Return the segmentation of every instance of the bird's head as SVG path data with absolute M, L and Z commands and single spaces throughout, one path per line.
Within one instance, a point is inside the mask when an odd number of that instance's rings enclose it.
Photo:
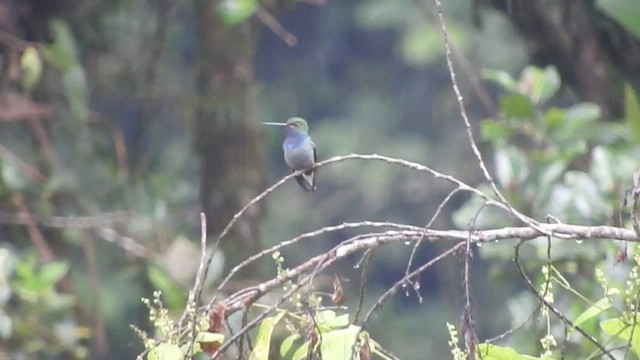
M 286 123 L 287 130 L 289 131 L 302 132 L 307 133 L 309 128 L 307 123 L 304 119 L 297 117 L 293 117 L 295 118 L 290 118 Z
M 274 122 L 266 122 L 262 123 L 265 125 L 280 126 L 285 127 L 288 134 L 293 133 L 300 133 L 307 134 L 309 129 L 308 124 L 304 119 L 298 117 L 294 117 L 289 119 L 286 123 Z

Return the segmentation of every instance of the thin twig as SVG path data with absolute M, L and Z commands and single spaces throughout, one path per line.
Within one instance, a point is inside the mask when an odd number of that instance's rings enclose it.
M 447 204 L 454 195 L 460 191 L 459 187 L 454 188 L 443 200 L 439 205 L 434 213 L 425 226 L 423 234 L 426 234 L 426 230 L 430 228 L 433 224 L 446 204 Z M 405 276 L 408 274 L 412 265 L 418 249 L 421 244 L 424 237 L 422 236 L 414 245 L 411 252 L 407 265 L 405 269 Z
M 30 180 L 38 184 L 42 184 L 46 181 L 46 177 L 35 167 L 33 165 L 29 164 L 16 155 L 10 150 L 6 147 L 0 144 L 0 157 L 6 161 L 14 164 L 19 171 L 26 177 Z
M 204 283 L 207 254 L 207 229 L 206 216 L 203 211 L 200 213 L 201 231 L 201 250 L 201 257 L 196 277 L 193 288 L 190 292 L 188 302 L 192 305 L 187 307 L 186 311 L 191 313 L 186 315 L 190 317 L 191 326 L 189 338 L 190 338 L 187 350 L 184 359 L 187 360 L 191 358 L 196 337 L 197 316 L 198 302 L 197 302 L 201 295 Z
M 359 322 L 359 316 L 363 305 L 365 293 L 365 288 L 367 281 L 367 276 L 366 271 L 373 255 L 373 250 L 370 249 L 366 251 L 362 261 L 361 280 L 358 295 L 358 303 L 356 311 L 354 317 L 353 323 L 356 324 Z
M 297 37 L 288 31 L 268 12 L 263 7 L 259 6 L 258 7 L 255 12 L 257 16 L 263 23 L 266 26 L 276 35 L 284 42 L 289 46 L 295 46 L 297 42 Z
M 566 324 L 571 328 L 575 329 L 596 346 L 605 355 L 611 360 L 615 360 L 612 354 L 601 344 L 593 337 L 580 327 L 576 325 L 564 315 L 561 311 L 557 309 L 543 297 L 543 295 L 539 293 L 530 278 L 529 278 L 519 260 L 519 252 L 520 248 L 526 241 L 521 239 L 515 247 L 514 254 L 514 261 L 522 278 L 523 278 L 530 291 L 552 312 Z
M 444 43 L 446 60 L 452 83 L 452 87 L 455 93 L 459 108 L 460 114 L 464 122 L 467 137 L 470 145 L 485 179 L 489 184 L 495 194 L 503 205 L 506 206 L 511 214 L 524 223 L 534 228 L 540 229 L 540 223 L 533 219 L 528 217 L 517 210 L 508 202 L 497 186 L 486 166 L 480 151 L 476 143 L 469 119 L 466 112 L 464 101 L 459 88 L 455 71 L 451 57 L 452 52 L 447 29 L 443 14 L 442 5 L 441 0 L 434 0 L 436 6 Z

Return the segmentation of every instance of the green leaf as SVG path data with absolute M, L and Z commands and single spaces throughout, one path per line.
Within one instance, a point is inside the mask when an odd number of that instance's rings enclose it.
M 483 140 L 492 142 L 493 143 L 506 140 L 510 137 L 513 131 L 511 127 L 504 121 L 485 120 L 480 123 L 481 136 Z
M 280 347 L 280 356 L 284 358 L 289 351 L 295 341 L 296 340 L 301 337 L 297 334 L 292 334 L 287 337 L 282 343 Z
M 163 343 L 150 350 L 147 356 L 147 360 L 180 360 L 184 358 L 184 354 L 180 349 L 178 345 L 174 344 L 167 343 Z
M 601 116 L 601 112 L 599 106 L 591 103 L 581 103 L 571 107 L 567 109 L 566 116 L 566 120 L 574 120 L 581 123 L 582 126 L 585 123 L 590 122 L 598 120 Z
M 326 322 L 324 325 L 330 328 L 339 328 L 347 326 L 349 323 L 349 314 L 345 314 L 337 316 L 336 316 L 332 319 Z
M 612 307 L 612 303 L 611 303 L 610 299 L 605 297 L 601 299 L 597 302 L 591 306 L 578 316 L 574 322 L 575 326 L 579 326 L 586 321 L 593 318 L 597 316 L 602 312 Z
M 223 0 L 218 6 L 217 11 L 221 19 L 225 24 L 234 25 L 244 21 L 254 14 L 258 7 L 258 2 L 255 0 Z
M 507 148 L 500 148 L 496 149 L 494 157 L 496 172 L 496 179 L 501 187 L 508 189 L 513 189 L 513 187 L 525 183 L 529 175 L 529 166 L 527 158 L 519 149 L 511 147 Z
M 548 127 L 553 127 L 561 125 L 565 119 L 567 115 L 566 110 L 554 107 L 545 112 L 543 119 L 544 124 Z
M 496 170 L 496 179 L 498 183 L 502 188 L 509 189 L 511 184 L 514 180 L 514 171 L 513 166 L 508 153 L 501 149 L 496 149 L 494 157 L 495 166 Z
M 504 113 L 507 117 L 514 118 L 528 118 L 534 116 L 534 108 L 533 104 L 530 99 L 523 95 L 519 94 L 511 94 L 509 95 L 501 96 L 499 100 L 499 104 L 500 108 Z
M 322 334 L 322 338 L 321 351 L 324 359 L 344 360 L 348 360 L 352 358 L 352 350 L 357 338 L 360 328 L 360 327 L 353 325 L 346 328 L 331 331 Z
M 624 102 L 625 118 L 627 123 L 633 134 L 636 139 L 640 139 L 640 101 L 637 96 L 632 86 L 625 84 L 624 93 Z
M 54 261 L 46 264 L 42 267 L 40 274 L 41 280 L 45 286 L 53 286 L 64 277 L 67 273 L 69 269 L 69 265 L 65 262 L 58 261 Z
M 539 359 L 537 360 L 551 359 L 547 357 L 543 358 L 524 355 L 517 353 L 514 349 L 507 347 L 503 347 L 495 345 L 488 343 L 484 343 L 477 346 L 478 354 L 482 360 L 532 360 Z
M 223 343 L 225 338 L 224 334 L 214 333 L 210 332 L 206 332 L 202 331 L 204 332 L 199 332 L 196 337 L 196 341 L 202 343 L 211 343 L 216 342 Z
M 614 174 L 614 170 L 619 164 L 616 158 L 606 147 L 600 146 L 593 147 L 591 154 L 591 169 L 590 173 L 595 180 L 599 188 L 606 191 L 614 188 L 616 180 Z
M 281 312 L 276 315 L 265 319 L 264 319 L 260 325 L 253 350 L 250 356 L 250 360 L 269 360 L 269 355 L 271 338 L 275 325 L 282 319 L 286 312 Z
M 6 161 L 2 163 L 1 174 L 2 182 L 6 185 L 9 190 L 15 191 L 19 191 L 28 186 L 31 182 L 18 168 L 13 162 Z
M 186 300 L 183 292 L 179 285 L 173 280 L 167 272 L 156 265 L 152 265 L 148 267 L 148 277 L 154 289 L 161 291 L 170 309 L 177 309 L 183 307 Z
M 623 319 L 619 318 L 615 318 L 600 322 L 600 327 L 606 334 L 620 338 L 626 342 L 630 342 L 631 347 L 638 356 L 640 356 L 640 329 L 637 324 L 633 326 L 626 323 Z M 632 330 L 633 330 L 633 337 L 630 341 Z
M 518 85 L 515 79 L 508 73 L 503 71 L 497 70 L 483 69 L 481 72 L 482 77 L 487 80 L 491 81 L 499 85 L 504 89 L 513 92 L 517 92 Z
M 46 59 L 63 72 L 78 64 L 78 60 L 77 49 L 75 39 L 67 23 L 59 19 L 51 20 L 50 26 L 53 39 L 52 43 L 44 48 L 44 54 Z
M 300 360 L 306 357 L 309 350 L 309 342 L 307 341 L 297 349 L 294 353 L 292 357 L 292 360 Z
M 22 85 L 24 89 L 30 90 L 37 84 L 41 77 L 42 73 L 42 62 L 37 50 L 33 47 L 29 47 L 25 49 L 21 58 L 21 66 L 23 74 L 22 79 Z
M 65 71 L 62 78 L 65 91 L 72 112 L 78 119 L 85 120 L 88 118 L 89 111 L 88 102 L 88 96 L 89 92 L 84 69 L 78 64 L 76 64 Z
M 556 94 L 556 93 L 560 87 L 560 77 L 556 69 L 552 66 L 548 66 L 543 69 L 533 66 L 529 66 L 523 70 L 521 77 L 519 86 L 523 94 L 527 94 L 533 103 L 544 103 Z

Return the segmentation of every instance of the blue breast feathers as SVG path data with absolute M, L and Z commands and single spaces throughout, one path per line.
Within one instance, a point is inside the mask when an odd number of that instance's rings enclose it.
M 284 149 L 287 150 L 293 150 L 300 147 L 305 146 L 309 138 L 308 135 L 304 134 L 292 134 L 288 136 L 287 137 L 283 144 Z

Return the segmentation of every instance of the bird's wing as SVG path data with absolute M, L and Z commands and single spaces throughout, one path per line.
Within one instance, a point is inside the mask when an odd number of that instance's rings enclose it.
M 315 144 L 312 140 L 311 143 L 311 145 L 313 149 L 313 157 L 314 165 L 317 161 L 317 152 Z
M 303 176 L 305 178 L 303 181 L 307 181 L 307 186 L 305 186 L 301 184 L 307 191 L 314 191 L 316 188 L 316 180 L 315 178 L 317 170 L 315 169 L 311 169 L 307 171 L 306 171 Z M 314 142 L 312 141 L 311 140 L 311 144 L 313 151 L 313 159 L 314 165 L 317 161 L 317 150 Z M 299 179 L 299 184 L 302 179 Z

